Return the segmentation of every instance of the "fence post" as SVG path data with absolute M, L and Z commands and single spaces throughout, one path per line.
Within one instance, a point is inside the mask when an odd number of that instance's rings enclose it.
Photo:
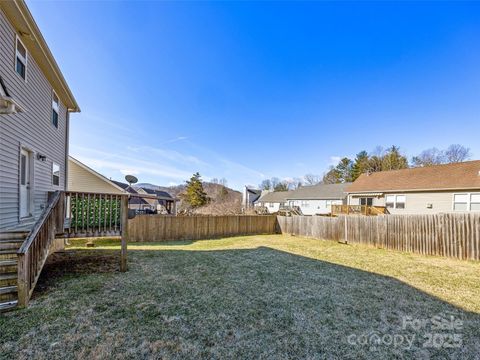
M 348 244 L 348 227 L 347 220 L 348 216 L 345 216 L 345 244 Z
M 25 254 L 18 254 L 18 277 L 17 281 L 18 291 L 18 307 L 26 307 L 28 304 L 28 296 L 29 292 L 28 287 L 28 277 L 29 279 L 28 270 L 29 270 L 28 263 L 28 252 Z
M 129 196 L 125 195 L 121 197 L 121 254 L 120 271 L 124 273 L 127 269 L 127 252 L 128 230 L 128 197 Z

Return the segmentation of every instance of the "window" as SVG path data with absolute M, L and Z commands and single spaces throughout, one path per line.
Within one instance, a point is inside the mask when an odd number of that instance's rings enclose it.
M 404 209 L 405 207 L 406 200 L 406 196 L 404 195 L 396 195 L 396 206 L 395 204 L 396 209 Z
M 26 169 L 27 159 L 26 155 L 22 154 L 21 153 L 20 168 L 20 184 L 22 185 L 26 185 Z
M 309 207 L 309 202 L 307 201 L 301 201 L 301 206 L 304 207 Z
M 395 195 L 387 195 L 386 198 L 386 208 L 394 208 L 395 206 Z
M 480 211 L 480 194 L 471 194 L 471 198 L 470 209 L 472 211 Z
M 373 198 L 369 197 L 364 197 L 360 198 L 360 205 L 365 206 L 372 206 L 373 204 Z
M 274 207 L 274 203 L 269 203 L 269 207 L 272 208 Z
M 455 194 L 454 197 L 454 210 L 457 211 L 467 211 L 468 209 L 469 194 Z
M 399 209 L 405 209 L 406 199 L 406 195 L 386 195 L 385 205 L 387 208 L 394 209 L 392 208 Z
M 54 163 L 52 163 L 52 184 L 55 186 L 59 186 L 60 182 L 60 167 L 58 164 Z
M 57 129 L 58 127 L 59 109 L 59 100 L 56 94 L 53 91 L 52 96 L 52 123 Z
M 19 38 L 17 38 L 16 41 L 16 51 L 15 68 L 16 72 L 24 79 L 26 79 L 27 57 L 27 53 L 26 49 L 21 42 Z
M 480 193 L 476 193 L 472 194 L 467 193 L 465 194 L 454 194 L 453 206 L 453 210 L 458 211 L 480 211 Z

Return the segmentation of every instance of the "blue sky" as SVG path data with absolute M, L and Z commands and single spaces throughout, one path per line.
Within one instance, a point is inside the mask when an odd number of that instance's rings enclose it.
M 460 143 L 471 148 L 474 159 L 480 158 L 480 3 L 388 2 L 352 3 L 344 2 L 43 2 L 30 1 L 29 6 L 82 109 L 71 117 L 71 154 L 108 177 L 121 180 L 126 173 L 134 173 L 141 181 L 165 185 L 181 183 L 196 170 L 206 179 L 226 177 L 230 186 L 239 189 L 245 184 L 258 184 L 265 178 L 276 176 L 280 178 L 300 177 L 306 173 L 323 174 L 334 160 L 343 156 L 353 156 L 361 150 L 371 151 L 377 146 L 399 145 L 409 158 L 424 149 L 435 146 L 443 149 L 452 143 Z

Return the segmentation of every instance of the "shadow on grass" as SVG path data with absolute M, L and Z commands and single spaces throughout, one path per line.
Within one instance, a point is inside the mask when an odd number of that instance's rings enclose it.
M 393 278 L 265 247 L 251 249 L 195 251 L 171 250 L 166 251 L 148 250 L 129 252 L 129 272 L 119 275 L 127 278 L 118 292 L 109 295 L 109 306 L 125 306 L 133 312 L 125 311 L 123 332 L 136 323 L 136 318 L 147 316 L 141 312 L 157 311 L 168 320 L 158 317 L 136 326 L 136 336 L 140 338 L 159 332 L 163 338 L 178 338 L 179 344 L 175 351 L 163 348 L 152 354 L 169 357 L 182 355 L 181 341 L 187 341 L 189 345 L 183 356 L 206 357 L 269 357 L 306 358 L 310 357 L 375 358 L 379 357 L 456 358 L 477 358 L 480 353 L 480 315 L 462 309 Z M 119 250 L 71 250 L 51 256 L 39 280 L 38 301 L 50 288 L 55 289 L 56 279 L 84 274 L 118 271 Z M 181 326 L 173 326 L 171 318 L 182 319 Z M 110 319 L 99 320 L 99 327 L 109 323 Z M 104 296 L 100 292 L 94 298 L 101 302 Z M 122 349 L 112 349 L 112 354 L 121 354 Z

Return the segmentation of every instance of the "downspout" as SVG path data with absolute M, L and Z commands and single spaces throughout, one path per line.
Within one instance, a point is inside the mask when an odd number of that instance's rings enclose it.
M 65 147 L 65 167 L 64 186 L 64 190 L 67 191 L 68 189 L 68 171 L 69 151 L 69 126 L 70 116 L 70 112 L 67 108 L 66 117 L 66 126 Z

